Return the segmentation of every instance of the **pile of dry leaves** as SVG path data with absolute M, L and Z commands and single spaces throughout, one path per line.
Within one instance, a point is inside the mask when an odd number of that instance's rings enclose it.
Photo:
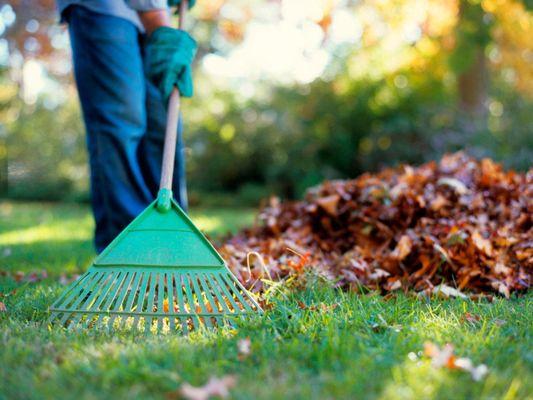
M 256 225 L 228 239 L 219 249 L 233 271 L 244 285 L 256 291 L 263 290 L 260 278 L 268 276 L 275 280 L 292 275 L 299 277 L 310 268 L 344 288 L 363 286 L 384 291 L 407 290 L 434 292 L 440 288 L 466 290 L 476 293 L 498 292 L 508 297 L 512 291 L 528 290 L 533 269 L 533 169 L 526 174 L 507 171 L 489 159 L 478 161 L 462 153 L 456 153 L 417 167 L 407 165 L 373 174 L 366 173 L 351 181 L 329 181 L 308 191 L 303 201 L 282 203 L 273 198 L 260 212 Z

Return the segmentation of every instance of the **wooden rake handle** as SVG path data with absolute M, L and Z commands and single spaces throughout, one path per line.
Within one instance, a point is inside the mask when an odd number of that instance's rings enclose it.
M 160 190 L 165 189 L 171 192 L 174 168 L 178 125 L 180 110 L 180 93 L 177 87 L 174 88 L 169 99 L 167 114 L 167 120 L 164 144 L 161 179 L 160 182 Z M 178 27 L 180 30 L 183 26 L 185 15 L 188 8 L 188 0 L 182 0 L 179 5 Z

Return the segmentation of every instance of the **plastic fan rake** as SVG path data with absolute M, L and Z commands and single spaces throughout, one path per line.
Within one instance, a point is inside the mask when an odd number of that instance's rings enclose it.
M 164 331 L 187 333 L 192 330 L 220 326 L 232 322 L 234 318 L 253 313 L 261 312 L 260 306 L 232 274 L 219 254 L 172 198 L 171 185 L 175 154 L 180 97 L 176 88 L 170 97 L 164 148 L 161 183 L 157 199 L 151 204 L 95 259 L 87 272 L 69 286 L 50 308 L 51 320 L 67 327 L 97 327 L 134 329 L 147 332 Z M 183 0 L 180 4 L 180 27 L 188 3 Z

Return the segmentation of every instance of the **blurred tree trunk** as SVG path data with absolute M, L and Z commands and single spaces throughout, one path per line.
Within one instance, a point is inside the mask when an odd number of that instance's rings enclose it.
M 0 152 L 3 152 L 0 155 L 0 198 L 4 198 L 7 197 L 8 191 L 8 168 L 7 149 L 6 145 L 0 141 Z
M 458 80 L 458 84 L 459 104 L 462 110 L 471 115 L 483 117 L 486 113 L 487 88 L 488 82 L 487 61 L 483 49 L 477 49 L 474 60 L 468 69 L 459 75 Z
M 487 21 L 485 12 L 478 2 L 467 0 L 460 0 L 460 16 L 456 34 L 456 49 L 452 61 L 452 66 L 458 75 L 458 100 L 460 109 L 470 116 L 482 119 L 486 114 L 486 106 L 488 82 L 489 78 L 485 48 L 490 41 L 490 25 Z

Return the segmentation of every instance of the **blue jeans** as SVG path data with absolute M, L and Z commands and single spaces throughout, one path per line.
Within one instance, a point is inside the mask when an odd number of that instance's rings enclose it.
M 133 23 L 124 19 L 94 12 L 82 6 L 70 6 L 63 15 L 68 23 L 73 56 L 74 71 L 86 128 L 90 165 L 91 201 L 96 225 L 95 232 L 95 249 L 100 252 L 156 197 L 159 184 L 166 117 L 165 105 L 158 90 L 145 76 L 143 64 L 144 50 L 143 37 Z M 178 141 L 173 186 L 176 200 L 185 210 L 187 205 L 181 120 L 178 129 Z

